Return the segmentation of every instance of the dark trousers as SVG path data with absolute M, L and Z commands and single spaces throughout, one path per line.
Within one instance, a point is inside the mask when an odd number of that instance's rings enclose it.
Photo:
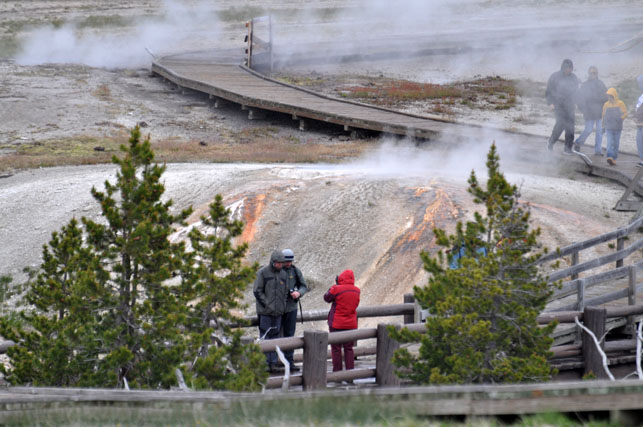
M 279 337 L 281 329 L 281 316 L 258 315 L 259 319 L 259 326 L 260 338 L 268 340 L 269 339 L 274 339 Z M 266 360 L 269 366 L 278 364 L 278 357 L 276 352 L 267 352 L 266 355 Z
M 293 337 L 296 331 L 297 309 L 293 311 L 289 312 L 282 315 L 281 320 L 282 333 L 283 337 Z M 288 361 L 292 365 L 294 362 L 293 358 L 294 350 L 284 350 L 284 355 Z
M 353 348 L 354 342 L 350 341 L 342 344 L 331 344 L 331 354 L 333 369 L 333 371 L 342 371 L 342 346 L 344 351 L 344 363 L 346 370 L 354 369 L 354 355 Z M 342 331 L 345 329 L 338 329 L 329 327 L 330 332 Z
M 559 138 L 564 131 L 565 133 L 565 150 L 571 151 L 574 139 L 574 127 L 575 125 L 574 108 L 561 108 L 556 105 L 555 112 L 556 121 L 549 140 L 549 145 L 552 146 Z

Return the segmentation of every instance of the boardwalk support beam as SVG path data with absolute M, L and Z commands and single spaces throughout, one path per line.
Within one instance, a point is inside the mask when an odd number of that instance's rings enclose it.
M 249 109 L 248 110 L 248 119 L 251 120 L 257 120 L 264 119 L 266 115 L 265 111 L 252 108 L 251 108 Z
M 583 331 L 582 348 L 584 363 L 584 374 L 593 374 L 598 379 L 606 379 L 608 376 L 603 367 L 602 357 L 595 344 L 592 338 L 587 332 Z M 583 317 L 583 322 L 586 327 L 591 330 L 601 343 L 601 347 L 604 351 L 604 342 L 603 338 L 605 331 L 606 316 L 607 312 L 605 308 L 597 307 L 585 307 Z
M 311 331 L 304 331 L 304 356 L 303 371 L 302 375 L 303 379 L 303 387 L 304 391 L 325 389 L 327 382 L 327 359 L 326 359 L 328 344 L 328 332 L 316 330 Z
M 396 375 L 394 371 L 394 366 L 391 362 L 394 353 L 399 347 L 399 343 L 391 338 L 388 332 L 386 324 L 378 324 L 377 329 L 376 372 L 376 383 L 380 386 L 400 386 L 400 380 Z M 395 326 L 399 328 L 396 324 Z

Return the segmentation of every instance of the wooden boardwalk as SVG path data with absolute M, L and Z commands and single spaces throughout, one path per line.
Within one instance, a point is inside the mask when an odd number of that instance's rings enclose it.
M 306 130 L 306 120 L 315 120 L 344 126 L 345 130 L 362 129 L 429 140 L 437 140 L 445 144 L 464 141 L 483 141 L 498 140 L 523 147 L 536 162 L 543 161 L 543 156 L 549 155 L 580 170 L 617 181 L 627 187 L 637 172 L 638 156 L 621 152 L 617 166 L 607 166 L 604 157 L 586 157 L 587 163 L 579 156 L 563 156 L 546 152 L 546 136 L 507 131 L 495 128 L 459 123 L 432 117 L 407 114 L 375 106 L 324 96 L 311 91 L 276 81 L 240 65 L 241 58 L 231 52 L 204 51 L 169 56 L 156 60 L 152 65 L 152 71 L 179 86 L 207 94 L 218 102 L 233 102 L 248 110 L 250 119 L 261 118 L 265 110 L 287 114 L 300 122 L 300 129 Z M 632 187 L 634 193 L 643 196 L 643 187 L 638 183 Z M 593 147 L 583 147 L 588 154 Z M 556 154 L 561 149 L 557 143 Z
M 636 411 L 628 414 L 640 420 L 643 397 L 643 385 L 641 381 L 621 380 L 617 381 L 588 381 L 565 383 L 541 383 L 514 385 L 464 385 L 391 388 L 376 388 L 318 391 L 313 394 L 305 392 L 232 393 L 226 392 L 167 391 L 53 388 L 11 387 L 0 391 L 0 423 L 10 425 L 31 415 L 35 425 L 60 413 L 69 413 L 64 421 L 98 419 L 96 413 L 102 409 L 112 414 L 103 421 L 112 425 L 119 419 L 133 416 L 137 413 L 127 409 L 147 410 L 146 416 L 155 415 L 155 419 L 170 416 L 174 411 L 188 417 L 182 420 L 189 424 L 192 417 L 210 413 L 222 420 L 235 413 L 246 420 L 263 419 L 271 407 L 277 407 L 280 414 L 319 414 L 318 408 L 321 404 L 326 410 L 353 411 L 358 407 L 385 413 L 418 417 L 448 415 L 473 416 L 487 416 L 513 414 L 531 414 L 556 411 L 561 412 L 589 413 L 615 411 L 613 421 L 620 419 L 618 411 Z M 166 419 L 160 419 L 161 424 L 168 425 Z

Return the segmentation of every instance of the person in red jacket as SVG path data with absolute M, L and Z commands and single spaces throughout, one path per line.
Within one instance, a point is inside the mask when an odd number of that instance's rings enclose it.
M 324 300 L 332 305 L 328 315 L 329 332 L 357 329 L 357 317 L 356 310 L 359 304 L 360 298 L 360 289 L 354 285 L 355 281 L 353 270 L 345 270 L 336 279 L 336 283 L 324 294 Z M 342 344 L 332 344 L 331 348 L 333 371 L 342 371 L 342 345 L 344 349 L 344 361 L 346 369 L 349 370 L 354 368 L 354 364 L 353 341 Z

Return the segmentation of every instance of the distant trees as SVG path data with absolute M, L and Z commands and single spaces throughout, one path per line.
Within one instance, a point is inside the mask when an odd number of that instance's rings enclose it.
M 537 239 L 541 230 L 529 230 L 529 207 L 518 203 L 519 193 L 517 187 L 509 184 L 500 170 L 499 157 L 493 143 L 487 157 L 488 180 L 485 189 L 479 182 L 474 171 L 470 174 L 468 191 L 474 196 L 474 202 L 486 207 L 486 217 L 477 212 L 473 220 L 456 226 L 455 234 L 449 235 L 442 229 L 434 229 L 437 243 L 447 250 L 434 256 L 422 252 L 424 267 L 431 274 L 428 285 L 414 288 L 416 301 L 431 314 L 426 321 L 426 334 L 414 333 L 408 330 L 391 331 L 394 338 L 402 342 L 420 342 L 419 354 L 414 355 L 405 348 L 398 349 L 393 360 L 400 376 L 422 383 L 474 383 L 538 381 L 548 379 L 553 372 L 547 361 L 552 340 L 549 336 L 555 325 L 540 328 L 535 319 L 544 308 L 551 291 L 546 280 L 534 263 L 541 255 Z M 455 257 L 460 257 L 457 268 L 449 268 L 444 265 L 452 263 Z
M 239 332 L 229 327 L 242 292 L 253 277 L 255 269 L 241 264 L 247 245 L 233 246 L 232 239 L 242 234 L 242 222 L 232 220 L 219 195 L 210 206 L 209 217 L 200 218 L 206 231 L 191 228 L 188 247 L 184 241 L 171 242 L 169 238 L 179 224 L 184 225 L 191 208 L 173 215 L 170 210 L 172 202 L 160 200 L 165 188 L 160 179 L 166 167 L 153 163 L 154 155 L 148 139 L 141 141 L 140 129 L 132 129 L 129 145 L 120 147 L 125 156 L 112 159 L 119 167 L 115 183 L 106 182 L 104 193 L 92 188 L 92 196 L 101 205 L 102 219 L 96 222 L 86 218 L 70 220 L 43 248 L 43 262 L 36 276 L 29 283 L 25 297 L 32 309 L 22 310 L 20 323 L 0 318 L 0 335 L 17 343 L 8 352 L 12 366 L 4 371 L 10 383 L 56 386 L 73 386 L 166 388 L 176 383 L 175 369 L 180 368 L 188 384 L 200 388 L 224 388 L 236 390 L 256 390 L 266 377 L 263 355 L 257 345 L 242 345 Z

